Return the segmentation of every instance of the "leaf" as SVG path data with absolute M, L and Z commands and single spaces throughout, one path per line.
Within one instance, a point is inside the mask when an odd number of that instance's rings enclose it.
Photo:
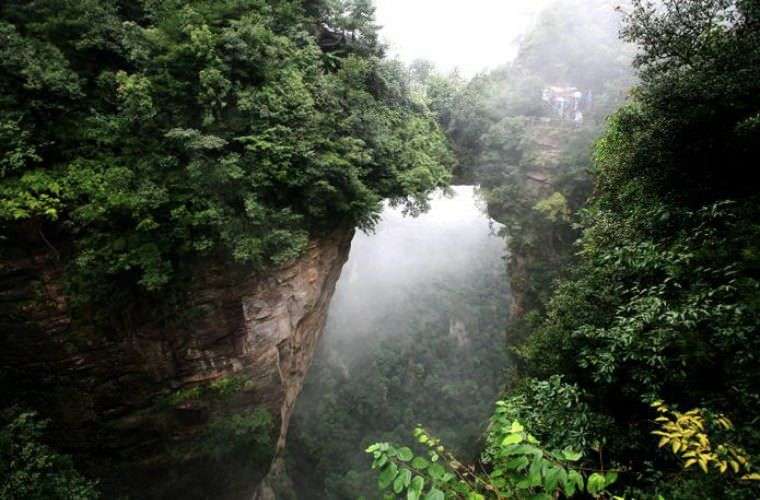
M 567 498 L 571 498 L 575 494 L 577 485 L 576 480 L 573 476 L 573 472 L 577 473 L 576 471 L 570 470 L 568 474 L 561 481 L 564 493 Z
M 544 487 L 547 492 L 552 492 L 556 490 L 560 479 L 560 475 L 562 471 L 559 467 L 551 466 L 546 470 L 543 483 Z
M 412 460 L 411 465 L 412 467 L 419 470 L 423 470 L 427 468 L 429 466 L 429 462 L 424 458 L 422 457 L 416 457 Z
M 605 478 L 602 474 L 594 472 L 588 479 L 587 482 L 587 490 L 590 494 L 594 495 L 599 493 L 604 490 L 606 482 Z
M 433 487 L 424 498 L 424 500 L 445 500 L 445 497 L 443 492 L 434 487 Z
M 393 487 L 395 494 L 400 494 L 404 489 L 409 487 L 411 480 L 412 475 L 410 470 L 406 469 L 402 469 L 394 481 Z
M 542 467 L 544 460 L 540 458 L 536 458 L 532 463 L 528 473 L 527 479 L 532 486 L 537 486 L 541 484 L 542 476 Z
M 505 464 L 505 468 L 509 470 L 519 470 L 527 466 L 530 462 L 528 458 L 524 456 L 522 456 L 511 460 Z
M 513 455 L 524 454 L 528 455 L 531 454 L 537 457 L 543 456 L 542 450 L 533 446 L 527 445 L 522 445 L 518 446 L 513 446 L 508 448 L 504 450 L 504 455 Z
M 429 467 L 428 472 L 433 479 L 438 479 L 442 478 L 446 471 L 445 471 L 444 467 L 439 464 L 435 463 L 437 464 L 433 464 Z
M 575 452 L 571 449 L 570 448 L 566 448 L 562 453 L 563 458 L 568 461 L 574 462 L 580 460 L 583 456 L 582 452 Z
M 400 448 L 397 452 L 397 457 L 402 461 L 407 462 L 411 460 L 414 456 L 414 455 L 411 449 L 407 447 L 402 447 L 404 448 Z
M 616 482 L 618 478 L 618 473 L 615 471 L 608 471 L 605 475 L 605 488 L 608 487 Z
M 567 470 L 561 467 L 560 468 L 559 476 L 559 480 L 558 484 L 559 488 L 563 490 L 567 488 L 569 484 L 572 485 L 572 482 L 569 481 L 568 476 Z
M 516 487 L 519 489 L 529 489 L 533 486 L 527 478 L 516 483 Z
M 511 425 L 510 433 L 521 433 L 524 431 L 524 427 L 517 421 L 513 421 Z
M 502 442 L 502 446 L 506 446 L 518 444 L 522 442 L 523 440 L 522 434 L 518 433 L 514 433 L 516 434 L 510 434 L 506 436 Z
M 424 487 L 425 482 L 423 478 L 419 476 L 415 476 L 412 480 L 409 487 L 407 494 L 407 500 L 415 500 L 419 498 Z
M 584 480 L 582 475 L 578 471 L 574 470 L 570 470 L 568 474 L 568 481 L 574 483 L 579 491 L 583 491 L 584 487 Z
M 390 463 L 385 467 L 381 473 L 378 478 L 378 485 L 381 490 L 385 490 L 394 480 L 398 472 L 398 467 L 394 463 Z

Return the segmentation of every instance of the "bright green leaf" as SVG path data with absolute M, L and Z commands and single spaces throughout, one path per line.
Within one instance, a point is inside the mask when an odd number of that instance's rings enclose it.
M 502 446 L 506 446 L 518 444 L 522 442 L 523 440 L 522 434 L 518 433 L 514 434 L 509 434 L 504 438 L 502 442 Z
M 389 487 L 396 477 L 398 471 L 398 467 L 393 463 L 389 463 L 383 470 L 380 474 L 378 478 L 378 484 L 380 489 L 383 490 Z

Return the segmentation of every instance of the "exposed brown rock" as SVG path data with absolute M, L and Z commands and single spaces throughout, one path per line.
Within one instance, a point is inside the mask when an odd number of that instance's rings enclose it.
M 0 366 L 36 394 L 29 393 L 29 401 L 46 416 L 52 417 L 57 446 L 77 456 L 88 456 L 90 464 L 114 457 L 134 468 L 135 476 L 160 483 L 169 471 L 176 471 L 180 446 L 203 433 L 209 422 L 219 417 L 250 408 L 266 407 L 274 418 L 275 457 L 284 449 L 290 416 L 325 323 L 328 305 L 348 252 L 353 231 L 340 230 L 312 242 L 304 256 L 271 274 L 257 275 L 238 266 L 210 263 L 200 268 L 189 287 L 191 297 L 181 323 L 162 321 L 155 310 L 128 311 L 106 331 L 71 312 L 64 292 L 61 265 L 50 249 L 43 245 L 25 255 L 0 261 Z M 244 381 L 241 388 L 222 401 L 202 398 L 172 399 L 176 394 L 231 377 Z M 253 480 L 231 493 L 219 494 L 217 498 L 249 496 L 257 484 Z M 104 485 L 119 490 L 121 481 L 134 481 L 130 475 Z M 106 473 L 108 465 L 88 469 Z

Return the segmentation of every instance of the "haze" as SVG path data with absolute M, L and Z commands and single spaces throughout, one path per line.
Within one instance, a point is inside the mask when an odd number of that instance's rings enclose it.
M 530 27 L 543 7 L 549 4 L 550 0 L 471 0 L 465 3 L 457 0 L 375 0 L 377 23 L 382 26 L 381 37 L 389 46 L 388 55 L 409 63 L 416 59 L 428 59 L 445 72 L 457 69 L 466 77 L 488 68 L 493 68 L 512 60 L 516 55 L 519 39 Z
M 404 216 L 402 209 L 386 206 L 380 222 L 372 234 L 359 233 L 354 237 L 349 260 L 345 266 L 331 305 L 327 331 L 325 336 L 328 343 L 345 336 L 358 337 L 376 328 L 373 322 L 379 318 L 393 316 L 407 299 L 422 290 L 460 282 L 477 273 L 504 272 L 503 256 L 505 251 L 504 240 L 496 234 L 501 225 L 490 220 L 480 205 L 473 186 L 454 186 L 449 197 L 438 193 L 431 197 L 430 210 L 417 217 Z

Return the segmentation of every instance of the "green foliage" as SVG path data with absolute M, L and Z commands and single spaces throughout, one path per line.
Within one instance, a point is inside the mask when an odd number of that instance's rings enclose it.
M 603 124 L 604 117 L 617 106 L 631 79 L 624 70 L 627 50 L 609 42 L 613 34 L 600 24 L 579 21 L 602 3 L 585 10 L 564 1 L 542 16 L 535 30 L 527 36 L 514 67 L 478 77 L 468 87 L 452 85 L 434 94 L 450 109 L 467 109 L 452 119 L 443 110 L 436 113 L 461 159 L 474 165 L 492 216 L 504 223 L 511 251 L 510 270 L 513 288 L 522 298 L 514 309 L 520 316 L 509 329 L 509 341 L 521 372 L 532 377 L 511 384 L 509 395 L 494 414 L 505 421 L 520 420 L 538 437 L 554 446 L 591 447 L 633 470 L 616 489 L 631 496 L 757 498 L 757 486 L 744 481 L 722 481 L 697 472 L 698 457 L 685 472 L 680 462 L 657 452 L 650 433 L 655 430 L 650 402 L 662 398 L 680 406 L 701 409 L 693 418 L 730 413 L 736 426 L 721 455 L 698 439 L 704 465 L 732 470 L 732 448 L 748 462 L 756 462 L 760 441 L 754 420 L 760 409 L 757 326 L 760 320 L 758 200 L 754 180 L 760 141 L 758 126 L 760 45 L 758 2 L 725 0 L 669 1 L 658 3 L 635 1 L 625 15 L 623 38 L 641 48 L 635 60 L 641 80 L 630 101 Z M 578 130 L 562 129 L 526 106 L 541 85 L 556 83 L 593 88 L 597 105 L 588 123 Z M 699 433 L 675 419 L 667 443 L 680 449 Z M 591 188 L 588 170 L 594 173 L 594 197 L 586 204 Z M 603 134 L 590 161 L 591 146 L 603 127 Z
M 273 421 L 269 412 L 262 408 L 240 412 L 211 422 L 206 432 L 197 447 L 198 452 L 208 456 L 217 461 L 228 460 L 232 455 L 243 459 L 250 464 L 266 464 L 271 458 L 274 447 L 272 440 Z
M 757 486 L 747 481 L 718 481 L 703 476 L 699 468 L 733 469 L 731 448 L 750 462 L 756 462 L 760 441 L 753 420 L 760 410 L 757 327 L 760 316 L 760 286 L 757 276 L 760 241 L 756 191 L 747 184 L 757 153 L 758 136 L 752 120 L 760 106 L 754 86 L 758 65 L 758 11 L 753 2 L 708 1 L 664 2 L 661 8 L 635 1 L 623 35 L 643 46 L 638 60 L 642 81 L 632 100 L 611 118 L 595 150 L 596 186 L 594 198 L 580 214 L 581 230 L 576 265 L 544 304 L 546 317 L 529 321 L 520 352 L 526 372 L 543 381 L 558 376 L 579 390 L 592 413 L 604 415 L 609 424 L 604 432 L 607 456 L 638 471 L 626 477 L 627 491 L 634 496 L 665 494 L 669 497 L 706 496 L 732 498 L 757 498 Z M 736 428 L 720 453 L 715 450 L 722 438 L 699 437 L 708 415 L 731 414 Z M 668 416 L 669 430 L 654 428 L 649 403 L 662 398 L 695 411 Z M 668 433 L 666 444 L 696 455 L 685 471 L 681 462 L 657 452 L 650 435 L 652 431 Z
M 207 385 L 198 385 L 177 390 L 165 399 L 165 403 L 171 406 L 177 406 L 189 401 L 204 400 L 216 400 L 228 398 L 237 392 L 252 388 L 252 382 L 243 376 L 229 375 L 218 379 Z
M 591 411 L 587 403 L 588 397 L 577 385 L 565 383 L 560 375 L 554 375 L 545 380 L 540 380 L 529 378 L 520 381 L 519 385 L 511 389 L 508 397 L 496 403 L 496 409 L 491 418 L 491 428 L 500 429 L 510 422 L 517 420 L 523 423 L 539 440 L 552 449 L 560 449 L 568 447 L 576 449 L 599 449 L 604 440 L 605 431 L 610 425 L 606 418 Z
M 177 283 L 198 257 L 223 255 L 257 268 L 279 264 L 300 254 L 310 235 L 342 223 L 370 226 L 384 197 L 422 204 L 428 191 L 446 183 L 449 153 L 438 127 L 410 99 L 375 47 L 370 2 L 312 2 L 306 11 L 299 1 L 144 1 L 128 3 L 94 0 L 59 2 L 45 0 L 35 3 L 9 1 L 0 6 L 0 110 L 0 230 L 9 236 L 36 228 L 55 246 L 71 249 L 72 279 L 82 293 L 109 296 L 109 287 L 138 286 L 152 292 Z M 346 49 L 327 58 L 311 28 L 321 23 L 363 39 L 361 52 Z
M 570 218 L 570 212 L 568 207 L 567 200 L 562 193 L 556 192 L 549 196 L 539 201 L 533 208 L 539 212 L 552 222 L 563 221 L 568 222 Z
M 423 428 L 417 428 L 414 433 L 416 440 L 427 449 L 425 454 L 415 456 L 410 448 L 399 448 L 387 443 L 376 443 L 366 449 L 374 457 L 373 468 L 379 470 L 378 487 L 389 492 L 396 499 L 406 491 L 406 499 L 430 499 L 463 498 L 470 500 L 483 500 L 487 498 L 556 498 L 560 495 L 568 497 L 585 492 L 596 498 L 604 495 L 607 488 L 617 481 L 618 474 L 614 471 L 586 473 L 587 468 L 577 464 L 584 455 L 569 448 L 550 452 L 542 448 L 537 440 L 517 421 L 508 422 L 499 415 L 493 419 L 487 440 L 488 452 L 484 458 L 489 471 L 479 471 L 460 462 L 442 445 L 440 440 L 430 435 Z
M 5 413 L 3 420 L 3 426 L 0 430 L 0 500 L 55 500 L 91 500 L 99 497 L 95 484 L 83 477 L 75 468 L 70 458 L 57 452 L 44 444 L 43 439 L 47 424 L 39 419 L 35 413 Z

